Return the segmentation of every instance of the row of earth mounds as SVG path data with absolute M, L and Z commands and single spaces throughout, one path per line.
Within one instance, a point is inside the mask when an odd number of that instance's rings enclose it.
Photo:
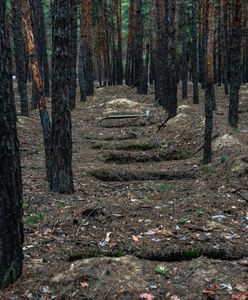
M 120 169 L 118 168 L 101 168 L 92 170 L 88 173 L 99 180 L 108 182 L 115 181 L 123 182 L 128 181 L 134 181 L 157 180 L 179 180 L 183 179 L 186 180 L 195 179 L 199 177 L 201 173 L 200 167 L 196 166 L 186 166 L 182 169 L 183 168 L 174 168 L 173 170 L 169 169 L 151 170 L 147 168 L 143 170 L 135 169 L 132 170 L 127 168 Z
M 203 256 L 214 259 L 229 260 L 236 260 L 245 258 L 248 256 L 247 243 L 241 243 L 237 245 L 230 243 L 221 243 L 218 248 L 214 247 L 214 242 L 200 245 L 188 245 L 177 243 L 166 242 L 166 243 L 161 242 L 155 246 L 150 243 L 142 243 L 142 245 L 137 245 L 127 242 L 123 243 L 115 246 L 114 248 L 106 246 L 104 249 L 100 248 L 96 245 L 80 245 L 85 249 L 82 251 L 68 253 L 66 259 L 71 262 L 76 260 L 97 257 L 119 257 L 128 255 L 132 255 L 138 258 L 153 261 L 165 261 L 170 262 L 190 260 Z
M 160 144 L 156 142 L 152 141 L 141 140 L 137 141 L 138 140 L 134 141 L 133 140 L 129 141 L 128 140 L 124 143 L 116 142 L 111 144 L 110 142 L 103 142 L 93 143 L 92 146 L 93 149 L 112 150 L 134 151 L 147 151 L 159 148 L 160 146 Z
M 172 150 L 166 151 L 160 150 L 156 152 L 148 152 L 148 153 L 143 151 L 135 152 L 129 152 L 113 151 L 105 152 L 102 156 L 103 160 L 108 163 L 112 162 L 121 164 L 136 163 L 157 162 L 165 161 L 178 160 L 182 160 L 186 159 L 190 157 L 190 153 L 186 151 L 182 150 L 182 151 L 174 149 Z

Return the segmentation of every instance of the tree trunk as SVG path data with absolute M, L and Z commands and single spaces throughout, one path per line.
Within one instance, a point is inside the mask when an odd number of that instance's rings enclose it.
M 47 178 L 50 182 L 51 178 L 51 166 L 52 162 L 51 151 L 51 128 L 49 116 L 48 112 L 46 108 L 46 101 L 44 95 L 42 78 L 41 75 L 38 62 L 36 49 L 35 49 L 33 29 L 31 14 L 31 11 L 29 5 L 28 0 L 20 0 L 21 9 L 23 22 L 27 40 L 27 51 L 31 61 L 31 67 L 33 80 L 34 84 L 35 92 L 37 99 L 43 133 L 44 145 L 45 149 L 46 167 Z
M 166 61 L 166 51 L 167 37 L 165 34 L 165 1 L 163 0 L 156 0 L 156 18 L 157 22 L 156 26 L 157 30 L 156 45 L 156 56 L 155 79 L 155 102 L 159 103 L 161 105 L 165 108 L 169 107 L 168 106 L 168 103 L 166 97 Z
M 92 33 L 91 35 L 92 27 L 92 0 L 81 0 L 81 7 L 80 30 L 80 36 L 81 34 L 80 47 L 79 77 L 79 81 L 81 96 L 81 101 L 85 101 L 87 96 L 90 96 L 94 94 L 93 77 L 93 71 L 92 48 Z
M 188 56 L 187 37 L 187 4 L 188 4 L 186 0 L 183 0 L 181 6 L 182 28 L 182 38 L 181 36 L 182 44 L 181 64 L 181 68 L 182 88 L 182 99 L 186 99 L 188 94 L 188 88 L 187 90 L 188 80 Z
M 193 103 L 198 105 L 199 101 L 198 81 L 198 65 L 197 52 L 198 54 L 197 47 L 197 29 L 196 22 L 197 22 L 196 18 L 197 4 L 197 0 L 192 0 L 192 57 L 191 61 L 192 63 L 192 67 L 193 87 Z
M 22 189 L 21 170 L 19 154 L 19 144 L 17 136 L 16 119 L 12 81 L 11 62 L 11 54 L 9 38 L 7 30 L 6 5 L 6 1 L 2 0 L 0 3 L 0 66 L 0 154 L 0 233 L 0 288 L 4 288 L 9 284 L 14 282 L 22 273 L 22 267 L 23 253 L 22 248 L 23 244 L 22 201 Z
M 123 74 L 122 55 L 122 2 L 121 0 L 117 0 L 116 2 L 117 16 L 117 27 L 118 37 L 117 52 L 116 65 L 117 81 L 117 85 L 122 85 L 123 81 Z
M 207 164 L 211 162 L 212 154 L 211 143 L 212 139 L 213 121 L 213 110 L 214 88 L 214 19 L 215 9 L 214 0 L 208 0 L 207 13 L 207 21 L 208 25 L 207 36 L 207 77 L 205 91 L 205 130 L 204 137 L 203 160 L 203 164 Z
M 45 96 L 48 97 L 50 96 L 49 79 L 49 68 L 47 52 L 46 32 L 45 29 L 45 20 L 44 15 L 43 4 L 42 0 L 34 0 L 32 1 L 33 11 L 33 18 L 35 42 L 36 51 L 38 55 L 38 62 L 43 82 Z
M 130 86 L 132 81 L 131 76 L 131 70 L 133 54 L 133 44 L 135 28 L 135 0 L 130 0 L 129 17 L 128 31 L 127 44 L 126 58 L 125 75 L 125 81 L 126 85 Z
M 222 80 L 224 84 L 225 92 L 226 96 L 227 95 L 229 94 L 228 81 L 227 55 L 227 51 L 229 51 L 226 49 L 227 41 L 226 43 L 227 38 L 226 19 L 225 15 L 227 14 L 226 9 L 226 2 L 225 0 L 221 0 L 220 7 L 220 31 L 220 37 L 219 37 L 221 45 L 222 53 L 222 61 L 223 59 L 222 66 Z
M 176 60 L 177 62 L 176 55 L 176 31 L 175 20 L 176 4 L 176 0 L 166 0 L 165 13 L 166 24 L 165 29 L 166 27 L 167 43 L 167 65 L 166 63 L 167 69 L 166 90 L 167 94 L 166 96 L 168 103 L 168 107 L 167 112 L 168 110 L 169 117 L 174 117 L 177 113 L 177 71 Z
M 140 94 L 147 94 L 147 81 L 145 78 L 145 74 L 143 60 L 143 28 L 142 7 L 142 1 L 140 0 L 136 0 L 136 24 L 135 45 L 135 78 L 137 89 L 137 93 Z
M 71 65 L 70 68 L 71 72 L 70 81 L 70 105 L 71 109 L 74 109 L 76 104 L 76 98 L 77 78 L 77 68 L 76 70 L 77 62 L 77 0 L 70 0 L 71 2 L 71 7 L 72 11 L 71 18 L 71 38 L 70 42 L 71 48 L 71 57 L 70 61 Z
M 206 78 L 206 51 L 207 37 L 206 39 L 207 33 L 207 25 L 206 21 L 207 5 L 207 1 L 209 0 L 201 0 L 201 18 L 200 20 L 201 24 L 200 41 L 200 45 L 199 66 L 199 73 L 201 85 L 202 88 L 205 88 Z
M 15 61 L 16 71 L 18 86 L 18 90 L 20 95 L 21 111 L 21 115 L 25 116 L 29 115 L 28 103 L 27 86 L 27 58 L 25 46 L 25 42 L 22 29 L 22 25 L 20 9 L 19 2 L 18 0 L 12 0 L 11 4 L 12 4 L 13 34 L 15 50 Z
M 239 92 L 241 79 L 240 76 L 240 64 L 241 54 L 240 50 L 241 46 L 241 0 L 236 0 L 233 7 L 232 16 L 231 32 L 230 41 L 230 57 L 231 61 L 230 74 L 230 85 L 229 108 L 229 113 L 228 120 L 230 126 L 236 128 L 238 124 L 238 119 L 239 97 Z
M 53 35 L 52 72 L 52 154 L 53 160 L 52 167 L 51 190 L 55 192 L 64 193 L 73 193 L 74 191 L 72 173 L 72 147 L 71 124 L 70 93 L 70 77 L 71 73 L 70 68 L 71 51 L 70 47 L 71 31 L 71 16 L 72 10 L 70 1 L 66 0 L 55 0 L 53 10 Z

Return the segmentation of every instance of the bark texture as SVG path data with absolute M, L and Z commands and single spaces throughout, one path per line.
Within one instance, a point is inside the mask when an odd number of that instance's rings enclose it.
M 71 24 L 71 16 L 72 10 L 70 1 L 66 0 L 55 0 L 53 6 L 53 34 L 52 73 L 52 166 L 51 189 L 52 191 L 62 193 L 74 193 L 72 173 L 72 147 L 71 124 L 70 93 L 70 65 L 71 51 L 70 46 Z
M 207 164 L 211 162 L 212 154 L 211 143 L 212 139 L 213 121 L 213 112 L 214 90 L 214 17 L 215 9 L 214 0 L 208 0 L 207 11 L 208 34 L 207 39 L 207 77 L 205 91 L 205 130 L 204 137 L 203 160 L 203 164 Z
M 39 111 L 41 123 L 43 131 L 43 135 L 45 151 L 46 167 L 47 178 L 50 182 L 51 178 L 51 128 L 50 121 L 48 112 L 46 108 L 46 102 L 44 94 L 42 77 L 40 72 L 37 54 L 35 46 L 33 30 L 33 26 L 32 22 L 31 11 L 28 0 L 20 0 L 22 16 L 24 27 L 26 33 L 27 45 L 27 51 L 31 61 L 31 68 L 33 80 L 33 86 L 38 104 Z
M 5 287 L 17 279 L 22 274 L 22 269 L 23 251 L 22 253 L 23 237 L 22 208 L 22 190 L 21 171 L 19 153 L 19 144 L 17 136 L 16 119 L 12 81 L 11 62 L 11 55 L 9 39 L 7 31 L 6 12 L 6 1 L 2 0 L 0 3 L 0 66 L 0 167 L 0 255 L 0 288 Z
M 25 42 L 23 33 L 19 1 L 17 0 L 12 0 L 11 4 L 12 6 L 12 15 L 13 23 L 12 21 L 13 30 L 13 34 L 14 44 L 16 73 L 18 85 L 18 90 L 20 95 L 21 109 L 21 115 L 25 116 L 29 116 L 28 100 L 27 89 L 27 63 L 28 63 L 25 46 Z

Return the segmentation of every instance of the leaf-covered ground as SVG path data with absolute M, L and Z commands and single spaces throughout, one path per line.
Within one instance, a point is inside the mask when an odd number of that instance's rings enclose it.
M 248 86 L 243 86 L 240 95 L 240 124 L 237 130 L 230 129 L 227 124 L 227 111 L 228 99 L 224 96 L 222 87 L 216 89 L 217 110 L 214 116 L 213 151 L 213 161 L 208 167 L 201 163 L 204 123 L 204 92 L 201 90 L 201 105 L 192 105 L 191 85 L 188 100 L 179 100 L 179 114 L 161 127 L 166 117 L 165 112 L 153 103 L 154 94 L 152 88 L 147 96 L 137 95 L 134 90 L 124 86 L 99 88 L 86 103 L 78 103 L 73 113 L 73 162 L 75 195 L 61 195 L 50 192 L 45 177 L 42 135 L 37 111 L 32 111 L 30 118 L 18 116 L 18 128 L 21 145 L 21 155 L 23 175 L 25 236 L 23 276 L 14 284 L 0 293 L 0 299 L 175 299 L 248 299 L 247 271 L 248 263 L 248 216 L 247 212 L 248 190 L 248 128 L 247 124 L 248 100 Z M 149 117 L 115 120 L 102 118 L 114 114 L 143 114 L 149 110 Z

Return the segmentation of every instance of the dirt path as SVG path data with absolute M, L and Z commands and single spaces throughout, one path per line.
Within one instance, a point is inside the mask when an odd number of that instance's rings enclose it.
M 188 100 L 180 104 L 179 115 L 158 132 L 158 127 L 165 118 L 163 111 L 152 103 L 153 95 L 139 96 L 127 87 L 108 87 L 95 90 L 97 94 L 85 103 L 79 103 L 73 113 L 73 135 L 74 147 L 73 166 L 76 193 L 72 195 L 60 195 L 50 192 L 44 177 L 44 162 L 42 140 L 37 112 L 33 112 L 31 118 L 19 118 L 18 126 L 20 138 L 23 170 L 25 227 L 24 269 L 22 279 L 0 294 L 0 299 L 194 299 L 248 299 L 247 282 L 248 251 L 247 234 L 247 173 L 241 168 L 246 168 L 247 146 L 246 96 L 247 88 L 242 89 L 240 128 L 237 132 L 231 131 L 226 124 L 226 105 L 223 101 L 222 90 L 217 90 L 218 112 L 215 119 L 214 161 L 209 167 L 203 166 L 200 161 L 204 121 L 202 105 L 193 107 Z M 115 113 L 144 113 L 147 109 L 153 112 L 153 117 L 129 120 L 99 120 L 103 116 Z M 234 138 L 225 145 L 221 138 L 225 134 Z M 245 166 L 236 165 L 240 159 Z M 234 167 L 240 168 L 234 172 Z

